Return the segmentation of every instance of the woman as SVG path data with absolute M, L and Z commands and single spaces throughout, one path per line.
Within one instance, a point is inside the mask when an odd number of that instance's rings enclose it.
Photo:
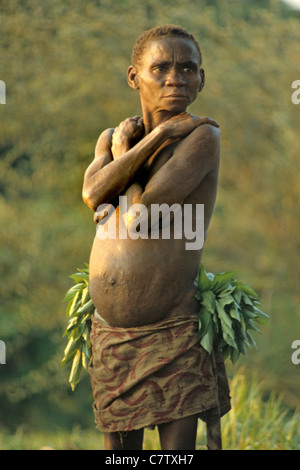
M 137 41 L 132 54 L 132 64 L 128 70 L 128 84 L 140 93 L 142 117 L 128 118 L 115 129 L 108 129 L 102 133 L 96 145 L 95 158 L 85 173 L 83 189 L 83 201 L 94 211 L 98 227 L 90 258 L 90 294 L 97 310 L 92 329 L 93 360 L 90 371 L 95 401 L 94 407 L 97 427 L 104 432 L 106 449 L 142 449 L 143 429 L 148 426 L 158 426 L 162 449 L 195 449 L 198 416 L 205 420 L 210 414 L 218 417 L 229 410 L 229 392 L 223 361 L 213 353 L 210 357 L 197 343 L 199 305 L 194 297 L 196 290 L 194 282 L 201 260 L 202 246 L 195 249 L 187 249 L 187 230 L 179 236 L 177 226 L 197 225 L 197 209 L 204 206 L 203 235 L 205 240 L 215 202 L 218 178 L 220 147 L 220 133 L 216 121 L 191 115 L 185 111 L 202 90 L 204 85 L 204 71 L 201 65 L 201 52 L 197 42 L 191 34 L 178 26 L 160 26 L 146 32 Z M 170 208 L 165 218 L 162 210 L 159 222 L 151 217 L 153 206 Z M 185 220 L 185 209 L 193 208 L 192 219 Z M 168 238 L 161 235 L 165 221 L 169 226 Z M 180 211 L 175 218 L 174 206 Z M 156 223 L 155 236 L 151 236 Z

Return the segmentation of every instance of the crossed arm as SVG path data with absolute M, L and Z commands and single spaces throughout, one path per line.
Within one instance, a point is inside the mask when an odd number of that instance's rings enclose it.
M 153 203 L 159 204 L 166 203 L 170 205 L 177 203 L 182 204 L 188 195 L 201 184 L 207 175 L 218 168 L 220 145 L 220 133 L 215 122 L 207 118 L 195 118 L 186 113 L 184 113 L 158 126 L 131 148 L 132 141 L 140 136 L 143 130 L 141 120 L 134 118 L 124 121 L 123 128 L 109 129 L 102 133 L 96 145 L 95 158 L 85 173 L 83 189 L 83 200 L 94 212 L 100 204 L 111 202 L 118 195 L 128 195 L 128 205 L 140 203 L 148 208 Z M 148 159 L 166 143 L 176 139 L 181 139 L 177 144 L 171 158 L 155 173 L 144 187 L 136 180 L 137 173 L 144 166 Z

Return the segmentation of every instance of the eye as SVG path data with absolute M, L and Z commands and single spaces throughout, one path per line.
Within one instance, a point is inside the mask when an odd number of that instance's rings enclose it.
M 163 65 L 158 65 L 154 67 L 153 70 L 155 72 L 160 72 L 158 73 L 165 71 L 166 67 Z
M 184 64 L 183 65 L 182 69 L 184 73 L 190 73 L 197 72 L 197 69 L 198 71 L 197 65 L 191 62 L 192 63 L 188 63 Z
M 187 73 L 197 73 L 198 69 L 197 66 L 189 65 L 190 66 L 185 66 L 184 68 L 184 72 Z

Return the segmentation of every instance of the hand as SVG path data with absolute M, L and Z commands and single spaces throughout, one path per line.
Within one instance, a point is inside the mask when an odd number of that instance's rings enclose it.
M 219 124 L 214 120 L 208 117 L 199 117 L 191 115 L 188 113 L 184 112 L 180 114 L 171 118 L 158 126 L 166 133 L 168 138 L 177 139 L 185 136 L 191 132 L 197 127 L 203 124 L 209 124 L 219 127 Z
M 138 116 L 128 118 L 120 123 L 118 127 L 115 128 L 112 138 L 112 148 L 111 148 L 114 159 L 118 158 L 125 153 L 136 143 L 139 138 L 143 135 L 144 131 L 143 119 Z

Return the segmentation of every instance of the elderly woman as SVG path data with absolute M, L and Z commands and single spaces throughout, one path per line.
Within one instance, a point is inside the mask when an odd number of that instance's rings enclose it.
M 199 45 L 192 35 L 180 27 L 167 25 L 157 27 L 145 32 L 136 42 L 128 72 L 128 83 L 140 96 L 142 115 L 127 119 L 114 129 L 108 129 L 100 135 L 95 151 L 95 158 L 85 173 L 83 188 L 83 200 L 94 213 L 98 226 L 90 258 L 90 294 L 96 309 L 91 333 L 93 353 L 90 371 L 94 397 L 95 417 L 98 429 L 104 432 L 106 450 L 142 449 L 144 428 L 158 426 L 162 449 L 195 449 L 198 417 L 204 420 L 218 418 L 231 408 L 226 374 L 222 360 L 216 353 L 208 354 L 198 343 L 198 317 L 199 305 L 194 297 L 196 290 L 194 282 L 201 260 L 203 244 L 187 245 L 191 233 L 197 236 L 200 229 L 205 241 L 216 198 L 220 149 L 220 132 L 216 121 L 191 115 L 185 111 L 204 87 L 204 73 Z M 204 208 L 201 227 L 198 220 L 201 214 L 200 207 Z M 162 233 L 166 223 L 170 227 L 167 232 Z M 153 214 L 153 207 L 162 209 Z M 188 218 L 186 208 L 192 208 Z M 221 448 L 219 441 L 214 448 Z

